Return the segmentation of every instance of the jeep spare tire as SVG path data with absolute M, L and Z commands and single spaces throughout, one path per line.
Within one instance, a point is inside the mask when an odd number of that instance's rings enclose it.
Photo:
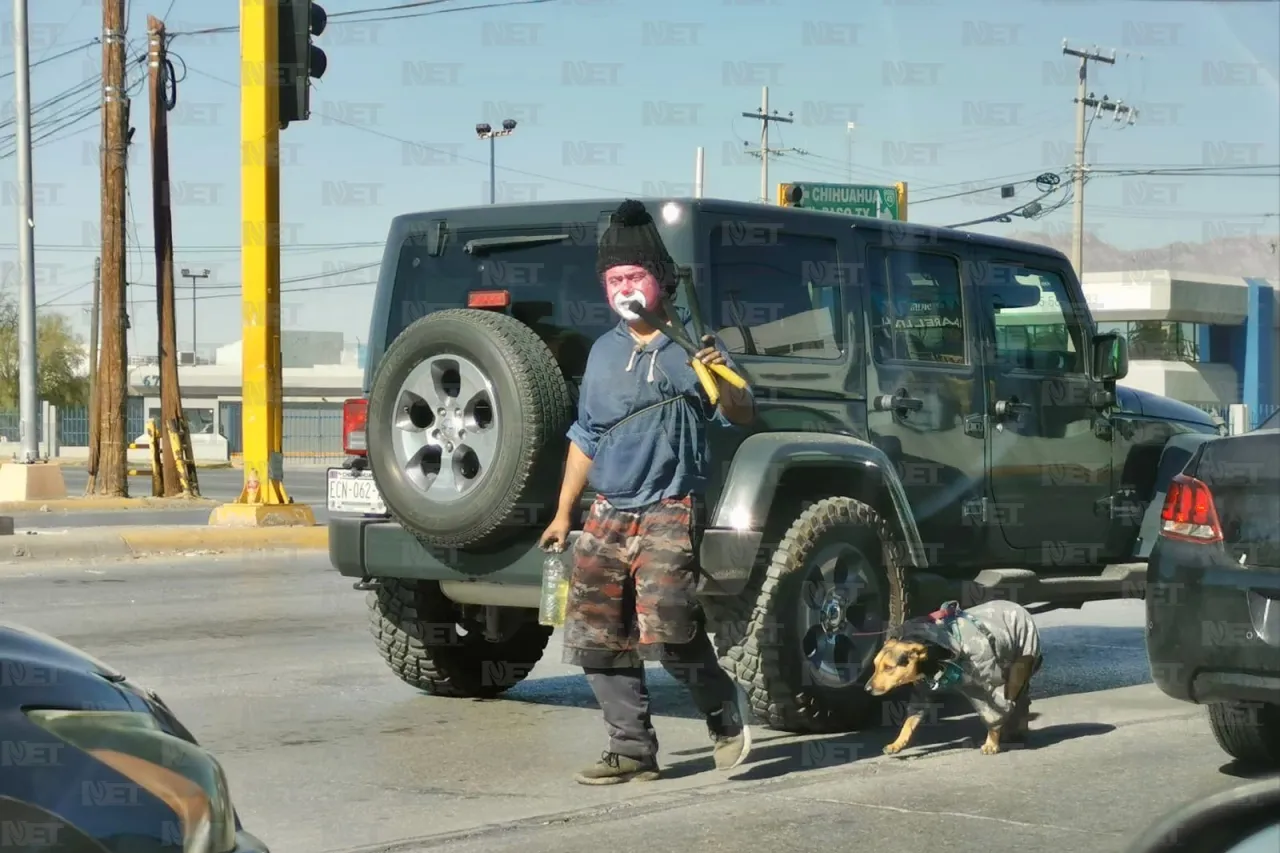
M 495 546 L 550 521 L 544 514 L 556 506 L 567 431 L 574 415 L 569 388 L 551 351 L 532 329 L 505 314 L 460 308 L 433 313 L 409 325 L 388 348 L 375 371 L 368 403 L 368 456 L 376 482 L 390 514 L 427 546 L 454 548 Z

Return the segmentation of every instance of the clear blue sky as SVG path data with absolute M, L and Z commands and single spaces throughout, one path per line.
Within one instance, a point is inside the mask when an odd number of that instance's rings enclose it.
M 706 194 L 750 200 L 760 196 L 760 161 L 738 154 L 744 140 L 758 146 L 760 124 L 739 114 L 759 107 L 762 83 L 770 85 L 771 107 L 796 119 L 771 136 L 771 147 L 804 150 L 772 160 L 769 181 L 849 179 L 862 183 L 910 182 L 911 220 L 950 225 L 1001 212 L 1039 195 L 1027 182 L 1012 201 L 995 191 L 929 200 L 1069 166 L 1074 132 L 1074 69 L 1061 44 L 1118 51 L 1114 67 L 1090 63 L 1091 90 L 1138 106 L 1138 124 L 1121 130 L 1102 118 L 1089 131 L 1089 162 L 1094 169 L 1203 166 L 1210 155 L 1220 163 L 1280 164 L 1280 4 L 1053 0 L 684 0 L 572 0 L 465 10 L 494 0 L 445 0 L 414 12 L 460 8 L 455 12 L 373 23 L 333 18 L 320 40 L 330 63 L 313 96 L 313 119 L 283 132 L 282 218 L 286 224 L 282 269 L 286 291 L 330 283 L 349 287 L 284 294 L 286 328 L 343 331 L 350 341 L 367 333 L 374 269 L 352 269 L 377 262 L 389 218 L 406 211 L 487 201 L 488 149 L 473 133 L 477 121 L 519 120 L 515 135 L 497 141 L 498 194 L 507 199 L 691 193 L 696 146 L 706 147 Z M 42 311 L 63 311 L 85 332 L 99 211 L 97 84 L 101 14 L 98 0 L 39 0 L 31 3 L 35 136 L 51 135 L 35 149 L 37 298 Z M 238 339 L 239 142 L 238 35 L 179 35 L 170 45 L 179 77 L 177 109 L 170 114 L 176 267 L 210 268 L 213 276 L 199 283 L 199 348 Z M 1276 233 L 1280 183 L 1278 179 L 1099 175 L 1087 187 L 1087 228 L 1121 248 L 1149 247 L 1221 233 Z M 131 354 L 155 352 L 155 327 L 145 66 L 134 64 L 131 217 L 138 236 L 130 235 Z M 129 0 L 130 55 L 146 52 L 146 14 L 165 15 L 171 33 L 237 25 L 234 0 Z M 12 19 L 4 10 L 3 206 L 15 217 L 12 99 Z M 980 227 L 993 231 L 1070 229 L 1069 206 L 1037 221 Z M 0 238 L 4 290 L 16 292 L 16 222 Z M 190 282 L 179 277 L 178 339 L 185 349 L 191 338 Z M 329 14 L 396 4 L 394 0 L 328 0 Z M 406 164 L 405 142 L 434 146 L 416 151 Z

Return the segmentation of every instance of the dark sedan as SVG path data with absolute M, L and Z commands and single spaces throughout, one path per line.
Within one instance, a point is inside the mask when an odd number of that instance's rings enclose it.
M 50 636 L 0 621 L 0 801 L 0 849 L 26 853 L 269 853 L 265 844 L 243 830 L 231 800 L 225 775 L 217 760 L 202 748 L 154 692 L 141 688 L 104 663 Z
M 1211 727 L 1220 746 L 1240 762 L 1271 768 L 1280 767 L 1280 414 L 1278 410 L 1254 431 L 1204 443 L 1169 488 L 1163 510 L 1160 533 L 1149 559 L 1146 584 L 1147 648 L 1154 681 L 1163 692 L 1178 700 L 1208 705 Z

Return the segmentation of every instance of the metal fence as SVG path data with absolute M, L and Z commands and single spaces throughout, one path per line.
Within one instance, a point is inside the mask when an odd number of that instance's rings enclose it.
M 342 460 L 342 417 L 341 404 L 285 403 L 283 415 L 283 452 L 290 461 L 309 461 L 328 463 Z M 88 445 L 89 423 L 87 407 L 75 407 L 58 410 L 58 443 L 60 447 L 84 447 Z M 241 455 L 243 447 L 242 432 L 242 404 L 236 401 L 219 403 L 219 433 L 227 439 L 229 452 L 233 459 Z M 132 441 L 144 435 L 146 418 L 143 398 L 130 396 L 127 403 L 127 438 Z M 21 440 L 19 410 L 0 410 L 0 438 L 16 443 Z M 37 407 L 37 441 L 43 446 L 47 440 L 43 405 Z
M 1258 406 L 1250 407 L 1248 411 L 1248 429 L 1253 430 L 1259 428 L 1260 424 L 1273 414 L 1280 408 L 1280 404 L 1269 404 Z M 1218 417 L 1225 423 L 1230 424 L 1230 404 L 1188 401 L 1189 404 Z
M 329 463 L 342 459 L 342 404 L 316 403 L 285 403 L 283 415 L 283 449 L 285 457 L 294 461 Z M 58 410 L 58 444 L 63 447 L 83 447 L 88 445 L 88 412 L 83 406 Z M 233 459 L 239 457 L 243 451 L 242 428 L 242 404 L 237 401 L 219 402 L 219 432 L 228 442 L 228 449 Z M 143 398 L 129 397 L 128 402 L 128 437 L 131 441 L 145 434 L 145 416 Z M 0 410 L 0 438 L 13 442 L 20 442 L 20 416 L 17 410 Z M 1255 429 L 1280 407 L 1274 404 L 1249 409 L 1249 429 Z M 1217 416 L 1229 424 L 1229 406 L 1224 404 L 1190 401 L 1191 405 Z M 38 441 L 43 445 L 46 439 L 42 405 L 37 409 Z

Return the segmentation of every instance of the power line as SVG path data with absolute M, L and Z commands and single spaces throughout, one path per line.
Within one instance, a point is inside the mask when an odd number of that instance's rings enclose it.
M 312 292 L 375 286 L 378 281 L 346 282 L 295 288 L 282 289 L 281 294 Z M 210 293 L 200 294 L 194 297 L 198 300 L 209 299 L 238 299 L 242 297 L 238 291 L 227 293 Z M 78 303 L 45 303 L 40 307 L 48 307 L 71 308 L 88 306 L 87 301 Z M 136 300 L 130 299 L 131 310 L 136 305 L 155 304 L 156 299 L 144 299 Z M 180 302 L 190 301 L 190 298 L 179 298 Z
M 289 250 L 314 252 L 332 250 L 338 251 L 359 248 L 380 247 L 385 245 L 385 241 L 363 241 L 361 242 L 335 243 L 299 243 L 280 247 L 282 251 Z M 182 245 L 182 253 L 240 252 L 243 248 L 241 244 L 212 244 L 208 245 Z M 37 249 L 71 252 L 82 252 L 97 253 L 101 250 L 95 246 L 68 244 L 36 244 Z M 0 250 L 17 248 L 15 243 L 0 243 Z M 154 246 L 140 245 L 139 248 L 148 251 L 154 251 Z
M 328 14 L 329 25 L 358 24 L 409 19 L 449 13 L 548 3 L 555 0 L 505 0 L 468 6 L 387 14 L 380 17 L 357 17 L 408 9 L 419 9 L 426 6 L 434 6 L 455 0 L 418 0 L 397 5 L 333 12 Z M 181 36 L 227 34 L 239 32 L 239 25 L 228 25 L 187 31 L 176 31 L 170 34 L 171 39 Z
M 33 69 L 40 66 L 79 52 L 92 46 L 101 44 L 101 39 L 96 37 L 76 47 L 68 49 L 55 55 L 38 60 L 29 64 L 29 68 Z M 14 76 L 15 71 L 10 71 L 0 74 L 0 79 L 5 79 Z

